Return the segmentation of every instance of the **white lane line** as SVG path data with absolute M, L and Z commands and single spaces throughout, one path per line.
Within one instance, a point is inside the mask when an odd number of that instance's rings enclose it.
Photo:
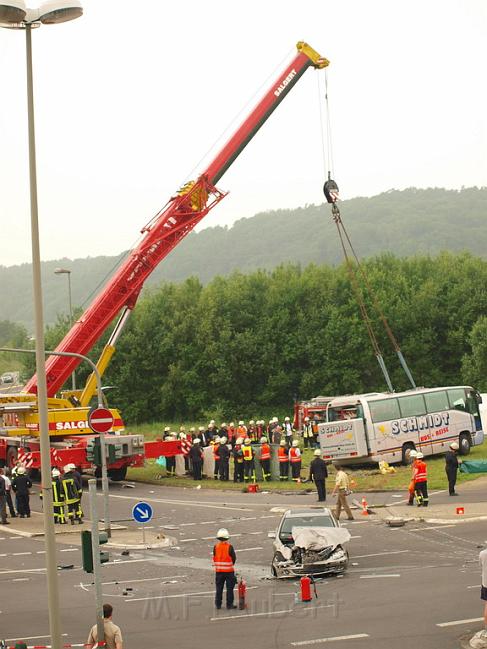
M 249 551 L 260 550 L 264 548 L 262 547 L 254 547 L 252 548 L 236 549 L 236 552 L 244 552 Z
M 17 579 L 12 579 L 12 582 L 21 582 L 30 581 L 30 579 L 28 578 L 15 578 Z
M 173 580 L 179 578 L 185 578 L 187 575 L 175 575 L 177 576 L 163 577 L 145 578 L 129 580 L 102 582 L 102 585 L 115 585 L 127 583 L 136 583 L 150 581 L 160 581 L 162 582 L 168 580 Z M 92 583 L 88 583 L 84 584 L 82 582 L 79 584 L 75 584 L 75 587 L 79 587 L 83 588 L 88 585 L 89 587 L 93 585 Z
M 16 553 L 12 553 L 12 556 L 21 556 L 30 555 L 33 553 L 29 552 L 18 552 Z
M 307 611 L 333 607 L 335 605 L 320 605 L 322 606 L 311 607 L 304 609 L 289 609 L 277 611 L 268 611 L 256 613 L 246 613 L 238 615 L 232 615 L 220 617 L 216 617 L 210 618 L 210 621 L 219 621 L 235 619 L 245 619 L 251 617 L 263 616 L 267 616 L 281 614 L 286 614 L 291 613 L 297 611 L 305 610 Z
M 254 535 L 258 535 L 264 533 L 260 531 L 253 531 L 255 532 L 250 532 L 247 534 Z
M 183 543 L 184 542 L 193 542 L 199 540 L 196 538 L 187 538 L 183 539 L 179 539 L 179 542 Z M 210 537 L 213 538 L 215 537 Z
M 479 618 L 475 618 L 460 620 L 453 621 L 441 623 L 437 623 L 436 626 L 441 627 L 446 627 L 458 625 L 468 624 L 470 623 L 483 621 L 484 617 L 477 617 Z
M 433 526 L 418 528 L 413 528 L 409 530 L 410 532 L 419 531 L 426 531 L 439 529 L 443 529 L 452 527 L 456 527 L 455 526 L 454 524 L 444 524 L 446 525 Z
M 377 556 L 390 555 L 402 553 L 407 553 L 411 551 L 409 550 L 400 550 L 402 551 L 398 551 L 384 552 L 371 554 L 361 555 L 355 555 L 352 557 L 353 559 L 362 558 L 376 557 Z
M 211 535 L 213 536 L 203 537 L 201 537 L 201 540 L 215 540 L 215 535 Z M 239 537 L 243 535 L 240 533 L 236 533 L 238 534 L 231 534 L 231 538 Z
M 45 550 L 41 550 L 43 551 L 36 551 L 36 554 L 45 554 Z
M 48 635 L 41 635 L 37 636 L 33 636 L 29 637 L 22 636 L 23 641 L 24 640 L 31 640 L 38 639 L 49 638 L 52 636 Z M 19 638 L 5 638 L 6 641 L 9 642 L 11 641 L 14 642 Z M 62 635 L 63 637 L 67 637 L 68 633 L 63 633 Z
M 193 526 L 197 524 L 193 522 L 192 522 L 188 523 L 181 523 L 180 526 Z
M 467 590 L 468 589 L 480 588 L 482 586 L 479 584 L 477 585 L 467 586 Z
M 168 504 L 172 504 L 189 506 L 204 507 L 214 509 L 232 510 L 243 511 L 251 511 L 249 508 L 243 507 L 221 506 L 217 505 L 213 505 L 206 502 L 191 501 L 179 500 L 173 500 L 149 498 L 145 498 L 145 501 L 150 502 L 154 502 Z M 141 499 L 138 497 L 133 497 L 120 495 L 110 494 L 110 498 L 114 498 L 139 501 Z
M 363 538 L 360 536 L 352 536 L 349 538 L 354 539 Z
M 278 517 L 277 516 L 276 514 L 271 514 L 273 515 L 265 515 L 260 517 L 260 519 L 266 519 Z
M 200 524 L 216 524 L 216 521 L 201 521 Z
M 398 574 L 376 574 L 374 575 L 364 575 L 360 576 L 361 579 L 365 579 L 384 578 L 398 578 L 402 575 Z
M 310 645 L 329 642 L 345 640 L 358 639 L 363 638 L 367 638 L 370 636 L 367 634 L 353 634 L 355 635 L 339 636 L 331 637 L 311 640 L 294 642 L 291 643 L 292 646 L 301 646 Z
M 152 595 L 148 597 L 136 598 L 127 599 L 122 601 L 127 603 L 132 602 L 143 601 L 157 599 L 171 599 L 187 597 L 194 596 L 214 596 L 215 592 L 214 589 L 210 591 L 204 591 L 187 593 L 170 595 L 157 595 L 159 596 Z M 246 588 L 249 590 L 256 589 L 258 586 L 251 586 Z
M 241 517 L 240 520 L 255 520 L 258 518 L 256 517 Z
M 79 551 L 79 548 L 70 548 L 66 549 L 61 549 L 60 552 L 66 552 Z

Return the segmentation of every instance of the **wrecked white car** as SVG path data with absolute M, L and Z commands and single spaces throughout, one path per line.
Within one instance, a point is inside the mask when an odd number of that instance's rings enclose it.
M 272 573 L 275 577 L 282 578 L 295 577 L 307 575 L 341 574 L 346 570 L 349 560 L 348 553 L 344 546 L 350 539 L 350 534 L 347 529 L 341 527 L 328 508 L 317 508 L 303 510 L 289 510 L 284 513 L 276 532 L 268 535 L 274 539 L 274 554 L 271 566 Z

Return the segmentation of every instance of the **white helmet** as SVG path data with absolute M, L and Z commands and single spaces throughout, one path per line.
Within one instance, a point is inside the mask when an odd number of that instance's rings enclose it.
M 226 444 L 227 442 L 227 437 L 224 436 L 220 438 L 220 443 L 222 444 Z
M 63 471 L 65 473 L 66 473 L 72 470 L 71 465 L 72 464 L 68 464 L 64 466 Z
M 246 437 L 248 438 L 245 438 L 244 443 L 246 445 L 250 444 L 251 442 L 250 438 Z
M 171 427 L 167 426 L 164 428 L 164 432 L 170 432 L 170 428 Z
M 457 442 L 453 442 L 450 444 L 450 448 L 453 450 L 459 450 L 459 444 Z
M 238 424 L 239 426 L 243 426 L 244 425 L 244 421 L 242 420 L 240 420 Z
M 299 445 L 299 441 L 297 440 L 293 440 L 292 445 L 293 447 L 297 447 Z
M 201 432 L 203 432 L 205 430 L 203 426 L 201 426 L 197 429 Z
M 215 436 L 213 440 L 215 444 L 216 443 L 220 443 L 221 440 L 219 436 Z
M 198 444 L 202 441 L 198 438 L 196 438 L 193 440 L 193 444 Z
M 209 423 L 211 424 L 209 425 L 215 425 L 215 420 L 211 419 Z
M 22 475 L 24 475 L 26 472 L 26 468 L 22 466 L 19 466 L 17 470 L 17 474 Z
M 310 421 L 310 419 L 307 415 L 304 419 L 305 423 L 306 422 Z
M 290 419 L 289 417 L 285 417 L 285 421 L 287 422 L 291 420 Z
M 216 537 L 218 538 L 216 539 L 223 539 L 225 540 L 229 538 L 229 533 L 227 529 L 225 528 L 220 528 L 217 533 Z
M 229 426 L 230 424 L 230 427 L 234 427 L 235 423 L 234 425 L 234 422 L 230 422 Z
M 221 425 L 221 428 L 226 428 L 227 426 L 227 425 L 224 421 Z
M 189 431 L 191 432 L 195 432 L 196 428 L 195 430 L 195 427 L 190 427 Z
M 255 425 L 255 421 L 254 420 L 250 420 L 249 423 L 249 425 Z
M 180 432 L 185 432 L 186 428 L 185 430 L 185 426 L 180 426 Z
M 260 443 L 262 444 L 267 443 L 267 439 L 264 435 L 262 438 L 261 436 Z
M 423 459 L 424 457 L 423 453 L 419 452 L 416 454 L 416 458 L 419 459 Z
M 316 449 L 314 452 L 314 455 L 317 456 L 321 456 L 321 451 L 320 449 Z
M 180 433 L 179 434 L 179 439 L 186 439 L 187 437 L 186 433 L 182 432 Z
M 286 442 L 285 440 L 281 440 L 280 442 L 280 446 L 286 446 Z
M 267 423 L 272 424 L 274 423 L 274 419 L 273 418 L 268 420 L 270 421 Z
M 412 449 L 410 452 L 409 456 L 413 458 L 417 457 L 418 453 L 415 449 Z
M 278 419 L 275 415 L 272 419 L 272 420 L 273 423 L 277 423 L 278 421 Z
M 60 472 L 57 468 L 53 468 L 52 471 L 52 477 L 55 478 L 60 477 Z
M 237 445 L 241 445 L 243 443 L 243 439 L 244 438 L 240 437 L 236 439 L 236 443 Z

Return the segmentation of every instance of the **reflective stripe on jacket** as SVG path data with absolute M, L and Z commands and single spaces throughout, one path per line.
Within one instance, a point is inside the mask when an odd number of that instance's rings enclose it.
M 221 541 L 214 546 L 213 555 L 213 565 L 216 572 L 234 572 L 234 563 L 231 554 L 231 549 L 233 550 L 232 546 L 226 541 Z
M 244 445 L 241 447 L 243 452 L 243 457 L 245 461 L 251 461 L 253 458 L 253 451 L 251 446 L 249 445 Z

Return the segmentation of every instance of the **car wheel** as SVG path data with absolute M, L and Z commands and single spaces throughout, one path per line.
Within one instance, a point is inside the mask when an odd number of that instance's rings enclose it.
M 466 455 L 470 453 L 471 445 L 471 440 L 470 435 L 466 434 L 461 434 L 459 440 L 459 453 L 462 455 Z
M 415 445 L 412 443 L 407 443 L 403 445 L 402 450 L 402 464 L 405 465 L 409 465 L 411 459 L 410 455 L 411 451 L 415 450 Z

